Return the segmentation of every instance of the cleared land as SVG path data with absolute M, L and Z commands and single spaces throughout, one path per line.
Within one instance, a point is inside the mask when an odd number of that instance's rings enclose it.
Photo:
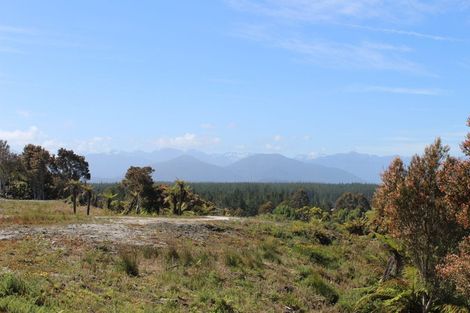
M 71 215 L 69 206 L 61 202 L 0 201 L 0 312 L 267 312 L 326 312 L 353 311 L 352 305 L 364 291 L 363 287 L 372 285 L 379 280 L 387 259 L 387 254 L 378 242 L 366 236 L 352 235 L 340 228 L 317 221 L 309 223 L 273 220 L 265 218 L 234 219 L 223 217 L 202 217 L 176 218 L 107 216 L 111 213 L 92 210 L 95 216 Z

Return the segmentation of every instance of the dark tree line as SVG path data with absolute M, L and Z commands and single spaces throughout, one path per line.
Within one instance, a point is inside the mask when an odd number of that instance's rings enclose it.
M 0 140 L 0 196 L 8 198 L 41 200 L 63 198 L 69 195 L 72 188 L 72 182 L 85 182 L 91 178 L 88 163 L 83 156 L 77 155 L 73 151 L 60 148 L 55 156 L 41 146 L 30 144 L 26 145 L 21 153 L 17 154 L 11 151 L 7 141 Z
M 370 184 L 331 184 L 309 183 L 191 183 L 191 186 L 195 192 L 205 199 L 214 203 L 220 208 L 239 209 L 243 212 L 243 215 L 256 215 L 260 206 L 264 205 L 270 201 L 273 208 L 285 201 L 291 201 L 290 206 L 297 207 L 307 206 L 318 207 L 324 210 L 328 211 L 334 208 L 337 200 L 343 193 L 350 192 L 356 194 L 363 194 L 367 201 L 371 199 L 377 186 Z M 297 195 L 293 196 L 297 191 Z

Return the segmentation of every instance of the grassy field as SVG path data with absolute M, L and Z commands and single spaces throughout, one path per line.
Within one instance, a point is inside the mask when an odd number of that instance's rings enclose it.
M 367 236 L 352 235 L 337 225 L 317 221 L 308 223 L 275 220 L 265 217 L 210 223 L 210 233 L 202 239 L 192 236 L 155 228 L 158 244 L 121 244 L 113 242 L 93 243 L 76 236 L 52 237 L 38 235 L 0 241 L 0 312 L 352 312 L 356 301 L 365 291 L 365 286 L 374 285 L 380 278 L 388 256 L 377 241 Z M 35 227 L 34 224 L 93 223 L 94 217 L 72 216 L 70 207 L 61 202 L 20 202 L 0 201 L 0 214 L 9 216 L 1 220 L 0 227 Z M 95 214 L 102 215 L 106 213 L 95 210 Z M 197 232 L 198 228 L 191 227 L 190 231 Z
M 110 215 L 114 213 L 105 210 L 96 208 L 92 208 L 91 212 L 91 216 L 86 216 L 86 207 L 78 207 L 76 215 L 72 214 L 72 208 L 65 202 L 61 200 L 38 201 L 34 200 L 8 200 L 0 199 L 0 225 L 21 224 L 40 224 L 63 223 L 71 223 L 89 220 L 94 216 Z

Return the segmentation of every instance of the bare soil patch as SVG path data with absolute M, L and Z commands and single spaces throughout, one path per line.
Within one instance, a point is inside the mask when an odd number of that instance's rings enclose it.
M 148 217 L 96 217 L 91 222 L 63 225 L 49 225 L 45 226 L 27 225 L 20 225 L 6 226 L 0 230 L 0 240 L 13 240 L 22 239 L 26 237 L 47 238 L 52 240 L 65 239 L 73 239 L 77 238 L 92 243 L 101 243 L 106 242 L 114 244 L 145 245 L 164 246 L 165 244 L 163 240 L 166 234 L 170 234 L 174 238 L 186 237 L 193 240 L 202 241 L 206 240 L 211 233 L 223 233 L 228 231 L 226 223 L 234 218 L 229 217 L 205 216 L 206 217 L 182 218 Z

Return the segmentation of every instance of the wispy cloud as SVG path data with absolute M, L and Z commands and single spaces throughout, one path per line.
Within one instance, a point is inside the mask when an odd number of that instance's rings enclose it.
M 109 47 L 103 44 L 90 43 L 87 39 L 77 37 L 69 34 L 65 34 L 60 32 L 29 28 L 4 25 L 0 25 L 0 53 L 5 53 L 28 54 L 32 47 L 71 49 L 89 49 L 98 50 L 109 49 Z M 113 56 L 108 56 L 106 57 L 110 58 Z
M 379 86 L 353 86 L 346 88 L 346 92 L 362 92 L 367 93 L 371 92 L 376 93 L 382 93 L 401 94 L 412 95 L 433 96 L 439 96 L 448 93 L 447 91 L 441 89 L 433 88 L 413 88 L 401 87 Z
M 407 56 L 413 49 L 404 45 L 395 45 L 387 43 L 366 41 L 357 43 L 351 43 L 337 42 L 320 38 L 316 39 L 307 39 L 300 35 L 295 36 L 284 34 L 276 29 L 261 25 L 240 25 L 234 35 L 246 39 L 258 41 L 274 47 L 283 49 L 296 54 L 304 61 L 325 67 L 386 70 L 406 72 L 423 75 L 433 75 L 421 65 L 408 59 Z
M 397 0 L 393 1 L 387 0 L 318 0 L 314 1 L 308 0 L 228 0 L 229 5 L 236 9 L 279 18 L 297 21 L 310 22 L 356 20 L 376 20 L 394 22 L 413 21 L 421 18 L 426 15 L 437 14 L 444 11 L 451 10 L 457 10 L 469 8 L 468 1 L 456 0 Z
M 10 47 L 8 46 L 0 46 L 0 53 L 17 54 L 25 54 L 25 52 L 19 49 Z
M 390 28 L 385 28 L 365 26 L 356 24 L 339 24 L 348 27 L 360 29 L 375 32 L 387 33 L 391 34 L 409 36 L 417 38 L 421 38 L 426 39 L 437 41 L 462 42 L 462 39 L 456 38 L 449 36 L 444 36 L 432 34 L 423 33 L 414 31 L 403 30 Z
M 462 67 L 466 69 L 470 69 L 470 59 L 464 59 L 460 61 L 457 64 Z
M 212 129 L 216 128 L 215 127 L 215 125 L 211 123 L 204 123 L 200 125 L 200 127 L 207 130 Z
M 404 36 L 427 40 L 453 42 L 462 42 L 462 39 L 440 34 L 432 34 L 406 29 L 413 26 L 415 22 L 444 12 L 468 9 L 470 1 L 466 0 L 358 0 L 354 1 L 343 0 L 227 0 L 228 5 L 237 10 L 257 15 L 263 18 L 259 21 L 260 25 L 241 25 L 235 34 L 245 38 L 267 43 L 273 46 L 285 49 L 304 56 L 304 60 L 324 66 L 342 68 L 355 68 L 400 71 L 429 76 L 436 76 L 419 63 L 413 60 L 413 56 L 404 54 L 415 51 L 411 47 L 395 44 L 354 41 L 353 37 L 342 37 L 328 38 L 328 32 L 325 38 L 312 38 L 311 31 L 307 33 L 300 28 L 305 25 L 318 25 L 347 28 L 348 30 L 355 29 L 364 32 L 377 32 L 391 35 Z M 381 41 L 389 40 L 391 36 L 382 37 Z M 292 31 L 297 33 L 292 36 Z
M 7 25 L 0 25 L 0 33 L 15 34 L 31 34 L 35 33 L 35 30 L 28 28 L 11 26 Z
M 27 119 L 31 117 L 32 116 L 32 112 L 28 110 L 20 109 L 21 110 L 17 110 L 16 113 L 20 116 Z
M 170 148 L 189 149 L 194 148 L 207 147 L 217 145 L 222 142 L 219 137 L 210 137 L 202 136 L 192 133 L 186 133 L 182 136 L 170 137 L 161 137 L 155 140 L 153 143 L 156 147 L 161 148 Z

